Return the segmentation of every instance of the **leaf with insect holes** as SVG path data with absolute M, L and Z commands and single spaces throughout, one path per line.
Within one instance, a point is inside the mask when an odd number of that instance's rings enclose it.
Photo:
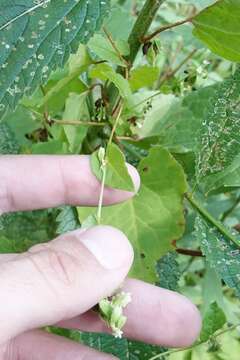
M 19 150 L 19 145 L 13 131 L 11 129 L 8 124 L 4 123 L 0 123 L 0 154 L 17 154 Z
M 107 13 L 109 8 L 109 0 L 102 1 L 98 0 L 70 0 L 66 1 L 58 0 L 44 0 L 40 1 L 26 0 L 12 0 L 9 4 L 8 0 L 1 0 L 0 29 L 0 115 L 8 108 L 15 108 L 17 103 L 22 97 L 24 93 L 31 94 L 38 85 L 46 82 L 52 70 L 56 69 L 57 66 L 62 67 L 66 62 L 72 52 L 76 52 L 80 43 L 86 43 L 96 30 L 99 29 L 104 17 Z
M 106 155 L 106 174 L 105 185 L 113 188 L 130 191 L 134 191 L 134 187 L 131 176 L 129 175 L 127 167 L 125 161 L 124 155 L 118 147 L 114 144 L 109 144 L 107 148 Z M 102 172 L 101 163 L 99 159 L 98 150 L 91 155 L 91 167 L 92 171 L 97 178 L 101 181 L 102 179 Z
M 124 203 L 108 207 L 102 209 L 101 223 L 117 227 L 125 233 L 133 246 L 135 254 L 134 264 L 130 275 L 141 279 L 151 281 L 156 281 L 157 279 L 155 271 L 156 261 L 170 250 L 172 250 L 172 241 L 178 239 L 183 233 L 185 224 L 183 210 L 183 195 L 186 190 L 186 182 L 184 173 L 181 167 L 166 149 L 156 146 L 150 150 L 149 155 L 140 162 L 138 169 L 141 176 L 141 188 L 138 194 L 133 198 Z M 89 216 L 89 214 L 94 214 L 97 210 L 90 208 L 78 208 L 79 218 L 81 222 Z
M 210 266 L 214 268 L 228 286 L 235 289 L 237 295 L 240 296 L 240 249 L 237 245 L 233 243 L 219 232 L 216 228 L 206 222 L 200 217 L 198 216 L 195 223 L 195 235 L 198 240 L 201 244 L 201 249 L 210 265 Z M 240 237 L 236 235 L 236 240 Z
M 214 181 L 212 184 L 212 178 L 220 177 L 232 163 L 239 154 L 240 150 L 239 134 L 240 128 L 240 66 L 232 77 L 226 80 L 220 85 L 212 98 L 211 98 L 201 126 L 200 135 L 199 151 L 197 161 L 196 171 L 198 180 L 205 192 L 209 192 L 215 188 Z M 221 184 L 224 185 L 224 180 Z
M 211 6 L 206 8 L 197 15 L 194 18 L 192 22 L 195 27 L 193 34 L 210 48 L 211 51 L 231 61 L 240 62 L 240 4 L 239 0 L 220 0 Z
M 179 265 L 176 259 L 177 257 L 177 253 L 175 252 L 168 252 L 168 253 L 159 259 L 156 266 L 156 269 L 158 280 L 156 284 L 161 287 L 164 288 L 171 290 L 176 291 L 178 287 L 178 282 L 180 278 L 181 274 L 179 267 Z
M 203 322 L 202 330 L 200 336 L 200 340 L 204 342 L 206 342 L 217 330 L 221 329 L 226 322 L 226 317 L 222 309 L 218 306 L 216 302 L 213 302 L 209 307 L 204 317 Z

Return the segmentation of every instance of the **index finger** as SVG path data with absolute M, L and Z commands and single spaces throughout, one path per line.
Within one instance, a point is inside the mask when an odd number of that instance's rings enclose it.
M 0 213 L 7 212 L 38 209 L 53 207 L 65 204 L 72 205 L 92 206 L 97 205 L 100 191 L 101 184 L 92 173 L 90 165 L 90 157 L 83 155 L 54 156 L 50 155 L 18 155 L 10 156 L 0 156 Z M 103 201 L 104 205 L 108 205 L 124 201 L 133 196 L 135 194 L 130 192 L 105 187 Z M 140 184 L 139 176 L 135 168 L 128 164 L 128 170 L 133 180 L 137 192 Z

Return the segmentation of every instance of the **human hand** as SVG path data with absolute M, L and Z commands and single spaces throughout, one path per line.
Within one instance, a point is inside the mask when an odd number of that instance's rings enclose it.
M 81 345 L 37 329 L 47 325 L 57 324 L 61 326 L 89 331 L 108 331 L 97 314 L 89 310 L 103 298 L 110 295 L 124 282 L 123 289 L 132 293 L 132 301 L 124 311 L 128 319 L 124 329 L 124 335 L 131 338 L 169 347 L 189 346 L 199 334 L 201 322 L 198 310 L 184 297 L 174 292 L 159 288 L 134 279 L 125 279 L 133 260 L 132 248 L 126 237 L 118 230 L 109 226 L 97 226 L 87 230 L 80 229 L 63 235 L 48 243 L 34 246 L 28 252 L 21 254 L 0 254 L 0 289 L 2 305 L 0 311 L 0 360 L 46 360 L 60 359 L 69 360 L 101 360 L 114 359 L 113 356 L 103 354 Z M 62 204 L 81 205 L 97 205 L 101 183 L 92 175 L 88 156 L 1 156 L 0 161 L 0 212 L 6 212 L 37 209 L 57 206 Z M 126 200 L 134 194 L 106 188 L 104 194 L 104 204 L 108 205 Z M 137 189 L 139 186 L 139 177 L 135 169 L 129 166 L 129 171 Z

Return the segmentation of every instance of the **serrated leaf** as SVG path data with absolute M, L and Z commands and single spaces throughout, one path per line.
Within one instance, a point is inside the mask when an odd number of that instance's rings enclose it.
M 2 114 L 9 107 L 14 108 L 21 97 L 26 93 L 30 94 L 40 84 L 45 83 L 51 71 L 58 66 L 62 67 L 66 62 L 71 52 L 76 52 L 79 46 L 79 42 L 86 43 L 96 30 L 100 27 L 101 23 L 109 8 L 109 0 L 104 1 L 96 0 L 89 1 L 87 0 L 70 0 L 66 1 L 58 0 L 44 0 L 36 4 L 31 0 L 13 0 L 10 4 L 8 0 L 2 0 L 1 5 L 0 28 L 0 81 L 1 85 L 0 90 L 0 109 Z
M 203 219 L 198 216 L 195 223 L 195 235 L 197 239 L 201 242 L 201 249 L 210 265 L 210 266 L 214 268 L 228 286 L 235 289 L 237 295 L 240 296 L 240 251 L 239 247 L 232 242 L 226 238 L 214 227 L 205 222 Z M 236 237 L 237 240 L 237 234 Z
M 210 101 L 209 105 L 202 124 L 198 158 L 197 161 L 197 169 L 196 167 L 198 181 L 207 193 L 215 187 L 211 185 L 211 177 L 218 175 L 225 171 L 231 164 L 240 152 L 239 132 L 240 130 L 240 68 L 238 68 L 234 75 L 222 83 Z
M 118 41 L 114 42 L 119 52 L 116 51 L 111 44 L 108 39 L 99 34 L 97 34 L 89 41 L 88 46 L 101 60 L 105 60 L 111 62 L 116 65 L 125 66 L 126 66 L 126 62 L 122 60 L 119 54 L 119 53 L 123 56 L 125 56 L 129 55 L 129 48 L 126 43 L 121 42 L 123 41 Z
M 240 187 L 240 155 L 237 155 L 233 161 L 229 166 L 226 166 L 226 168 L 220 172 L 209 176 L 202 182 L 202 185 L 205 189 L 209 193 L 215 190 L 222 191 L 227 191 L 229 187 L 230 188 L 236 188 Z
M 71 93 L 82 93 L 87 90 L 87 87 L 82 80 L 80 80 L 79 76 L 86 71 L 88 67 L 92 62 L 86 50 L 86 46 L 80 45 L 78 50 L 76 54 L 71 55 L 68 63 L 63 70 L 58 70 L 52 74 L 52 75 L 44 88 L 45 94 L 41 99 L 39 99 L 35 105 L 37 110 L 43 112 L 47 109 L 50 114 L 63 110 L 65 102 Z
M 213 302 L 209 307 L 204 317 L 202 330 L 200 336 L 200 340 L 204 342 L 205 342 L 218 330 L 223 327 L 223 326 L 226 322 L 226 317 L 222 309 L 218 306 L 216 302 Z
M 179 265 L 177 261 L 176 260 L 177 256 L 177 252 L 169 252 L 160 259 L 157 263 L 156 269 L 158 280 L 156 284 L 161 287 L 164 288 L 171 290 L 176 291 L 178 287 L 178 282 L 180 278 L 181 273 L 179 269 Z
M 0 154 L 17 154 L 19 150 L 19 145 L 13 132 L 7 123 L 0 123 Z
M 15 141 L 21 146 L 27 145 L 31 142 L 27 139 L 27 135 L 31 134 L 34 131 L 40 128 L 42 128 L 42 124 L 41 119 L 26 108 L 21 105 L 17 106 L 17 107 L 15 111 L 7 113 L 4 117 L 2 121 L 8 125 L 14 135 L 15 139 Z
M 171 243 L 174 239 L 178 239 L 183 233 L 185 224 L 183 212 L 183 195 L 186 190 L 186 183 L 184 174 L 182 168 L 170 154 L 168 151 L 160 147 L 154 147 L 150 151 L 148 156 L 141 161 L 138 169 L 141 176 L 142 185 L 139 193 L 132 199 L 122 204 L 112 206 L 102 209 L 102 223 L 114 226 L 123 231 L 128 237 L 134 247 L 135 255 L 135 259 L 131 275 L 141 279 L 152 281 L 156 281 L 155 266 L 158 259 L 172 249 Z M 90 213 L 95 213 L 95 209 L 85 208 L 78 208 L 80 221 L 83 221 Z
M 131 176 L 129 175 L 125 160 L 124 154 L 121 151 L 115 144 L 109 144 L 107 148 L 106 155 L 106 174 L 105 185 L 113 188 L 130 191 L 134 191 L 134 187 Z M 92 171 L 97 178 L 101 181 L 102 179 L 102 173 L 101 163 L 98 157 L 98 150 L 92 154 L 91 159 L 91 167 Z
M 106 334 L 93 333 L 89 333 L 72 330 L 53 328 L 51 328 L 51 332 L 69 338 L 74 341 L 82 343 L 95 349 L 102 352 L 111 354 L 115 356 L 120 360 L 149 360 L 149 358 L 160 353 L 164 351 L 164 349 L 160 347 L 142 343 L 135 341 L 130 341 L 126 339 L 117 339 L 110 335 Z
M 132 94 L 131 95 L 131 90 L 128 82 L 122 75 L 117 73 L 112 67 L 104 63 L 105 64 L 100 64 L 96 65 L 91 69 L 90 74 L 89 74 L 91 78 L 97 78 L 103 81 L 109 80 L 110 81 L 116 86 L 120 93 L 121 97 L 128 101 Z
M 0 218 L 0 253 L 9 253 L 22 252 L 28 250 L 32 246 L 39 243 L 48 241 L 54 237 L 55 233 L 55 217 L 54 212 L 49 211 L 45 210 L 29 212 L 19 212 L 8 214 L 3 214 Z
M 211 6 L 205 9 L 193 18 L 192 22 L 195 27 L 193 34 L 210 48 L 211 51 L 231 61 L 240 62 L 240 56 L 240 4 L 239 0 L 220 0 Z
M 75 208 L 68 206 L 64 206 L 64 207 L 60 209 L 60 212 L 56 218 L 57 226 L 56 233 L 58 234 L 62 234 L 66 232 L 72 231 L 76 229 L 81 226 L 80 225 L 78 219 L 77 212 Z
M 175 98 L 171 95 L 162 95 L 152 102 L 152 109 L 147 114 L 142 128 L 139 132 L 142 137 L 159 136 L 159 143 L 163 146 L 168 148 L 172 151 L 179 153 L 185 153 L 189 151 L 196 151 L 197 145 L 199 141 L 199 135 L 204 114 L 210 98 L 216 91 L 216 86 L 208 86 L 186 96 L 181 100 Z

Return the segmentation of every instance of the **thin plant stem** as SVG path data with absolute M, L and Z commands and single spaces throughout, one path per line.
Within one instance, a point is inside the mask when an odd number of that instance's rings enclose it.
M 101 216 L 102 212 L 103 198 L 105 182 L 106 178 L 106 174 L 107 170 L 106 168 L 106 164 L 103 164 L 102 167 L 102 177 L 100 193 L 99 198 L 97 213 L 97 220 L 98 224 L 101 224 Z
M 123 108 L 123 104 L 121 104 L 119 109 L 118 114 L 115 120 L 114 126 L 113 126 L 112 130 L 108 143 L 108 145 L 112 143 L 113 137 L 117 128 L 118 124 L 119 124 L 119 120 L 120 120 Z
M 159 82 L 159 87 L 161 87 L 164 83 L 167 79 L 168 80 L 173 77 L 195 54 L 197 51 L 197 49 L 193 49 L 180 63 L 176 68 L 169 72 L 166 72 L 162 78 Z
M 185 196 L 186 198 L 195 210 L 197 210 L 197 212 L 217 229 L 223 235 L 232 242 L 239 247 L 240 247 L 240 243 L 231 233 L 223 224 L 212 216 L 192 195 L 193 194 L 186 193 Z
M 51 122 L 52 120 L 55 124 L 64 125 L 71 125 L 92 126 L 104 126 L 108 123 L 104 122 L 96 122 L 86 121 L 64 120 L 50 119 Z
M 103 30 L 113 48 L 116 52 L 120 60 L 128 67 L 129 65 L 126 59 L 125 60 L 118 48 L 113 39 L 111 35 L 108 31 L 104 25 Z
M 189 53 L 177 67 L 170 72 L 166 73 L 162 78 L 159 83 L 159 86 L 162 86 L 166 80 L 168 80 L 176 74 L 182 67 L 184 65 L 190 60 L 197 51 L 197 49 L 194 49 Z M 154 94 L 141 101 L 129 109 L 130 110 L 134 109 L 143 104 L 162 94 L 162 91 L 159 91 Z
M 237 208 L 240 203 L 240 196 L 238 196 L 236 200 L 232 206 L 226 211 L 222 214 L 221 219 L 221 221 L 223 221 Z
M 170 355 L 174 353 L 181 352 L 188 350 L 191 350 L 201 345 L 206 343 L 207 342 L 200 341 L 187 348 L 174 349 L 166 351 L 167 352 L 160 353 L 150 358 L 149 360 L 153 360 L 160 359 L 163 357 Z M 230 331 L 232 331 L 238 327 L 240 326 L 240 323 L 236 324 L 235 324 L 221 331 L 219 331 L 216 335 L 212 336 L 213 339 L 218 337 Z
M 196 15 L 195 15 L 188 18 L 171 24 L 167 24 L 158 28 L 152 33 L 144 37 L 143 36 L 142 42 L 145 43 L 150 41 L 156 36 L 162 32 L 176 27 L 192 21 Z

